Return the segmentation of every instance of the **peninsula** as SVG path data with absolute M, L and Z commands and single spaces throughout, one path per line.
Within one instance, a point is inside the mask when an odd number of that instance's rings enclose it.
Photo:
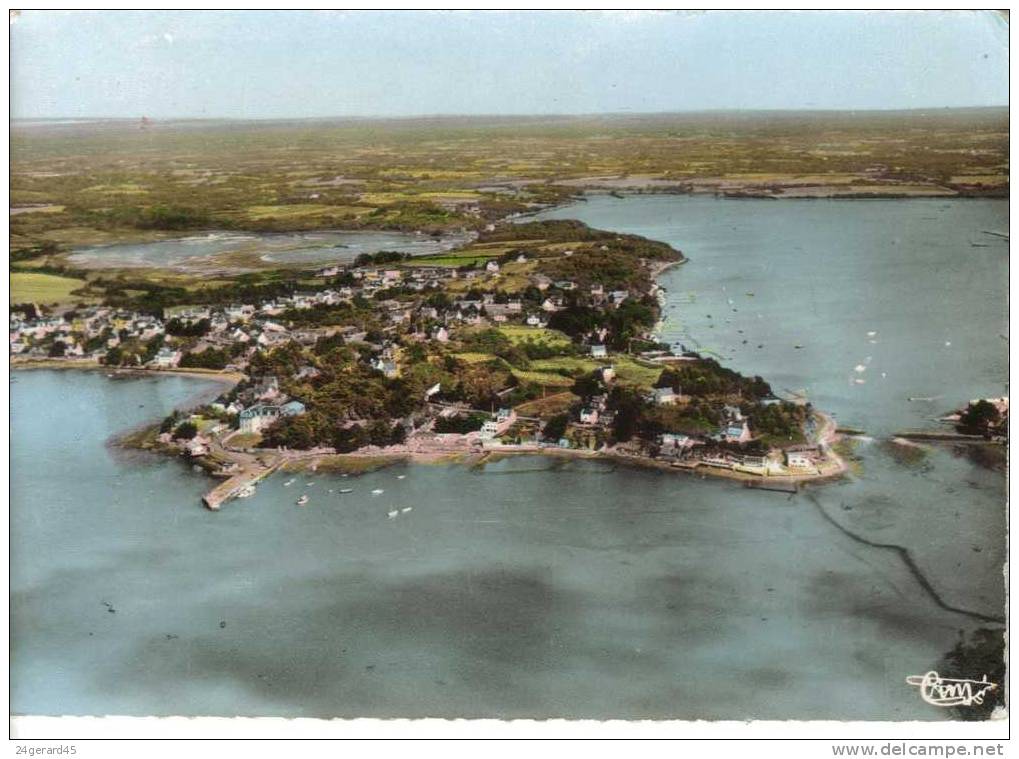
M 12 298 L 10 351 L 13 365 L 103 366 L 107 371 L 188 371 L 230 380 L 232 386 L 212 403 L 171 416 L 148 435 L 131 435 L 133 442 L 188 456 L 227 481 L 206 500 L 215 506 L 279 466 L 369 466 L 388 457 L 471 458 L 518 452 L 613 457 L 630 462 L 757 481 L 795 482 L 838 475 L 845 465 L 832 450 L 836 425 L 800 398 L 781 399 L 763 378 L 742 376 L 710 358 L 657 338 L 661 307 L 657 274 L 686 259 L 667 244 L 569 222 L 527 221 L 528 213 L 594 192 L 710 193 L 723 197 L 930 197 L 1007 195 L 1007 114 L 1002 108 L 874 113 L 671 114 L 593 118 L 454 118 L 261 124 L 98 121 L 82 124 L 15 124 L 12 139 Z
M 740 478 L 793 482 L 840 474 L 844 465 L 831 450 L 835 425 L 805 402 L 780 400 L 763 378 L 742 376 L 711 359 L 656 341 L 654 329 L 660 318 L 658 273 L 687 259 L 665 243 L 591 229 L 577 221 L 492 223 L 464 248 L 424 257 L 390 252 L 363 255 L 348 266 L 330 266 L 246 288 L 228 287 L 179 292 L 167 289 L 109 296 L 105 304 L 50 310 L 31 304 L 16 305 L 11 320 L 14 361 L 90 362 L 114 370 L 223 372 L 238 381 L 211 403 L 169 416 L 147 435 L 132 436 L 133 443 L 189 457 L 226 481 L 205 497 L 213 509 L 279 467 L 365 464 L 394 457 L 429 459 L 523 453 L 617 457 L 622 460 Z

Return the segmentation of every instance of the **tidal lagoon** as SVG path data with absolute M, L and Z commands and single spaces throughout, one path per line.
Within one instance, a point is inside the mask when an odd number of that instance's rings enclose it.
M 651 195 L 624 199 L 601 197 L 544 214 L 665 240 L 692 259 L 662 276 L 667 293 L 663 339 L 720 355 L 725 363 L 798 394 L 865 432 L 851 476 L 791 497 L 678 474 L 614 466 L 608 462 L 519 457 L 480 467 L 400 465 L 357 477 L 317 474 L 271 477 L 250 497 L 210 514 L 198 502 L 210 481 L 181 462 L 110 446 L 110 438 L 216 389 L 198 380 L 175 377 L 111 379 L 98 372 L 19 371 L 12 386 L 12 711 L 21 714 L 70 714 L 747 719 L 943 719 L 952 715 L 923 703 L 904 678 L 934 668 L 963 632 L 994 625 L 1004 605 L 1005 481 L 998 462 L 971 449 L 940 447 L 904 450 L 885 439 L 903 426 L 921 426 L 972 397 L 1003 394 L 1007 373 L 1005 326 L 1007 250 L 984 231 L 1007 232 L 1007 203 L 994 201 L 741 201 Z
M 469 239 L 464 235 L 451 235 L 439 238 L 421 234 L 367 230 L 363 231 L 344 231 L 325 230 L 316 232 L 256 234 L 217 231 L 192 235 L 184 238 L 135 243 L 125 243 L 77 248 L 67 258 L 75 266 L 89 268 L 166 268 L 185 271 L 222 270 L 237 272 L 267 268 L 351 263 L 361 254 L 372 254 L 383 250 L 415 255 L 433 254 L 456 247 Z

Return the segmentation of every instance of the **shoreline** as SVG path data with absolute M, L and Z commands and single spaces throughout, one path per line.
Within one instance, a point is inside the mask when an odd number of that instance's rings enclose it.
M 555 181 L 553 185 L 568 187 L 577 191 L 581 196 L 607 196 L 620 197 L 655 196 L 712 197 L 721 200 L 761 199 L 766 200 L 932 200 L 939 201 L 959 199 L 969 200 L 1008 199 L 1007 184 L 1003 195 L 999 189 L 983 192 L 966 192 L 950 187 L 933 183 L 852 185 L 847 183 L 817 184 L 802 184 L 778 180 L 773 185 L 754 183 L 741 185 L 736 181 L 726 185 L 727 177 L 704 177 L 676 181 L 650 178 L 640 182 L 618 177 L 589 177 Z
M 824 433 L 818 437 L 827 449 L 827 461 L 835 465 L 831 471 L 798 474 L 760 475 L 704 465 L 688 468 L 647 456 L 630 454 L 616 449 L 598 450 L 532 445 L 525 446 L 503 445 L 482 448 L 415 450 L 400 445 L 392 449 L 371 447 L 345 453 L 325 451 L 303 451 L 280 457 L 276 465 L 279 469 L 291 472 L 323 469 L 349 473 L 361 473 L 400 464 L 482 466 L 503 457 L 532 455 L 545 457 L 601 459 L 632 467 L 677 473 L 749 483 L 797 484 L 811 482 L 820 483 L 839 479 L 849 471 L 849 465 L 831 446 L 842 438 L 833 419 L 820 412 L 815 412 L 824 423 Z M 128 369 L 114 372 L 121 376 L 161 376 L 174 375 L 234 384 L 238 381 L 237 373 L 221 373 L 213 371 Z M 25 371 L 43 369 L 94 371 L 108 369 L 96 362 L 58 359 L 41 359 L 11 363 L 11 370 Z M 144 424 L 129 429 L 111 438 L 111 443 L 120 447 L 176 455 L 180 452 L 173 446 L 150 447 L 130 439 L 147 431 L 152 425 Z M 247 454 L 224 447 L 219 453 L 238 461 Z M 273 448 L 253 448 L 256 455 L 279 455 L 279 451 Z
M 64 370 L 99 371 L 116 376 L 149 376 L 172 375 L 209 380 L 226 384 L 235 385 L 246 378 L 244 374 L 237 372 L 229 372 L 196 368 L 185 368 L 149 369 L 142 367 L 110 367 L 89 359 L 30 358 L 22 359 L 15 357 L 10 359 L 9 364 L 11 371 L 23 371 L 49 369 Z
M 842 478 L 849 470 L 848 464 L 830 447 L 840 438 L 834 420 L 822 412 L 816 412 L 823 424 L 816 440 L 824 452 L 824 463 L 813 472 L 782 474 L 752 473 L 698 462 L 690 466 L 642 455 L 629 454 L 617 449 L 594 451 L 583 449 L 566 449 L 550 446 L 494 446 L 480 449 L 471 443 L 453 448 L 425 440 L 417 441 L 421 447 L 397 446 L 392 450 L 371 447 L 348 453 L 340 454 L 327 450 L 294 452 L 271 449 L 234 449 L 220 441 L 216 442 L 217 456 L 235 465 L 242 471 L 230 480 L 240 484 L 227 489 L 222 482 L 207 493 L 203 500 L 210 509 L 218 509 L 220 504 L 232 498 L 241 485 L 256 481 L 280 469 L 291 471 L 326 469 L 359 473 L 403 462 L 438 465 L 459 464 L 477 466 L 508 456 L 546 456 L 580 459 L 603 459 L 630 466 L 694 474 L 703 479 L 708 477 L 748 483 L 771 483 L 797 486 L 803 482 L 823 482 Z M 11 357 L 10 370 L 47 369 L 105 371 L 111 376 L 160 376 L 175 375 L 213 381 L 234 386 L 246 378 L 244 373 L 197 369 L 152 369 L 141 367 L 108 367 L 90 359 L 28 358 Z M 164 454 L 183 455 L 183 449 L 175 445 L 160 446 L 154 449 L 140 444 L 152 425 L 141 425 L 113 438 L 110 443 L 126 448 L 142 449 Z M 690 259 L 680 250 L 679 259 L 670 261 L 655 260 L 647 262 L 650 278 L 660 292 L 659 278 L 673 268 L 687 263 Z M 255 466 L 253 457 L 262 459 L 262 465 Z M 653 329 L 657 332 L 662 325 L 662 317 Z

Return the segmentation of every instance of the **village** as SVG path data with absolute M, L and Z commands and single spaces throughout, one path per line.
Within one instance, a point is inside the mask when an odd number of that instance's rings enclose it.
M 706 358 L 657 342 L 653 333 L 661 311 L 655 274 L 684 259 L 678 252 L 649 259 L 605 244 L 593 246 L 596 264 L 576 269 L 568 259 L 588 252 L 582 243 L 566 248 L 525 244 L 499 256 L 456 267 L 384 254 L 314 272 L 318 286 L 298 286 L 262 300 L 168 306 L 158 315 L 111 305 L 84 304 L 60 310 L 29 304 L 15 305 L 10 315 L 10 351 L 14 365 L 37 362 L 100 366 L 112 372 L 192 372 L 232 378 L 233 387 L 211 403 L 167 418 L 147 443 L 189 457 L 226 482 L 205 499 L 209 507 L 250 491 L 253 482 L 279 467 L 338 454 L 429 458 L 536 452 L 579 455 L 605 455 L 675 469 L 750 479 L 797 480 L 835 476 L 845 467 L 829 446 L 835 438 L 834 424 L 802 400 L 780 400 L 762 378 L 746 378 Z M 555 276 L 563 271 L 581 271 L 573 280 Z

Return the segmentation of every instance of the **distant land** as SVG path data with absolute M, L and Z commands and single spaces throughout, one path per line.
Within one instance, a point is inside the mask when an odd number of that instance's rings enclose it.
M 1008 197 L 1008 112 L 1006 107 L 869 112 L 787 111 L 581 116 L 522 116 L 308 119 L 279 121 L 104 119 L 38 119 L 13 122 L 11 145 L 11 251 L 13 265 L 20 271 L 84 277 L 66 258 L 78 246 L 158 240 L 198 231 L 298 232 L 316 230 L 383 230 L 437 235 L 481 230 L 495 221 L 565 201 L 585 192 L 704 193 L 733 198 Z

